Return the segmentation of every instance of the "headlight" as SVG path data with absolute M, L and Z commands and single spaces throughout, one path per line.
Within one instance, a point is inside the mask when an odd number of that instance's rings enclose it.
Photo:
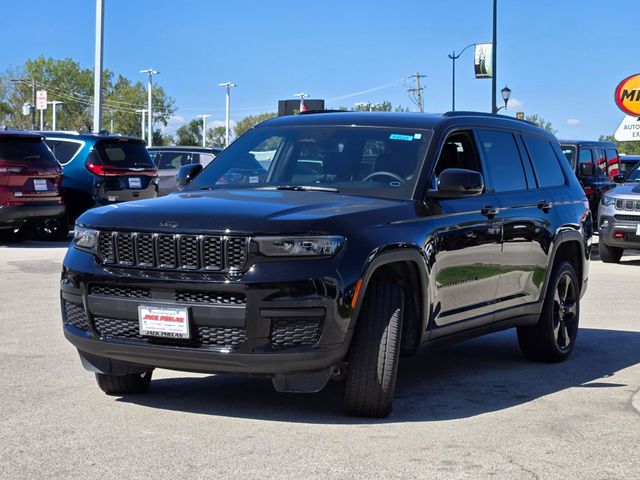
M 607 196 L 605 195 L 603 195 L 601 199 L 601 202 L 603 206 L 611 206 L 615 204 L 615 199 Z
M 257 237 L 253 239 L 257 243 L 259 252 L 265 256 L 276 257 L 299 257 L 322 256 L 333 256 L 339 249 L 344 242 L 344 238 L 340 236 L 327 236 L 297 237 Z
M 96 230 L 80 227 L 76 225 L 74 229 L 74 237 L 73 242 L 76 247 L 83 250 L 95 251 L 97 243 L 98 237 L 98 231 Z

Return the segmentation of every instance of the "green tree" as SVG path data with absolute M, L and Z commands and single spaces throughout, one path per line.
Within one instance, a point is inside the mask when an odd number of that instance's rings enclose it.
M 601 135 L 599 139 L 601 141 L 607 141 L 614 142 L 617 146 L 618 151 L 620 154 L 633 155 L 640 155 L 640 141 L 622 142 L 618 141 L 611 135 Z
M 557 133 L 557 129 L 553 128 L 552 123 L 548 121 L 546 121 L 541 117 L 538 114 L 526 115 L 525 120 L 535 124 L 539 127 L 544 129 L 555 135 Z
M 207 146 L 220 147 L 225 147 L 226 132 L 226 128 L 223 126 L 219 126 L 217 127 L 208 129 L 207 133 L 206 142 Z
M 192 146 L 201 145 L 202 143 L 202 121 L 196 118 L 178 128 L 176 132 L 176 145 Z
M 57 110 L 57 128 L 63 130 L 76 130 L 80 131 L 93 130 L 93 70 L 81 68 L 79 64 L 70 58 L 58 60 L 41 56 L 32 60 L 27 60 L 22 67 L 5 71 L 0 77 L 0 84 L 11 85 L 0 92 L 0 117 L 7 126 L 18 128 L 31 128 L 31 118 L 22 114 L 23 103 L 32 103 L 32 80 L 35 80 L 36 88 L 47 90 L 48 99 L 64 102 Z M 115 132 L 131 135 L 140 135 L 140 114 L 135 111 L 146 107 L 146 89 L 142 82 L 134 83 L 122 76 L 118 76 L 106 69 L 103 73 L 103 126 L 109 130 L 112 118 Z M 154 121 L 164 124 L 175 109 L 174 100 L 157 84 L 154 88 Z M 45 110 L 44 127 L 48 130 L 52 125 L 52 108 Z
M 238 137 L 257 124 L 261 122 L 277 116 L 277 113 L 263 113 L 258 115 L 250 115 L 239 121 L 237 123 L 234 129 L 235 137 Z

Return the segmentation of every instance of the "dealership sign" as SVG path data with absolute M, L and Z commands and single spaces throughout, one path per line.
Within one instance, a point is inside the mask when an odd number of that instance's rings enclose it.
M 640 74 L 636 74 L 626 78 L 621 82 L 620 82 L 615 91 L 615 102 L 620 109 L 628 115 L 638 118 L 640 115 Z
M 622 122 L 614 134 L 614 138 L 618 141 L 640 141 L 640 118 L 637 116 L 631 116 L 627 115 Z

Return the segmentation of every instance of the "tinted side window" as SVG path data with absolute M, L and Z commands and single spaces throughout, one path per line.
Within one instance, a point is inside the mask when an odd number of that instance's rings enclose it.
M 80 149 L 83 146 L 80 144 L 75 142 L 71 142 L 60 140 L 46 140 L 47 144 L 54 154 L 56 158 L 60 163 L 64 164 L 69 162 Z
M 532 162 L 539 187 L 549 187 L 565 185 L 565 178 L 551 143 L 543 139 L 529 136 L 523 136 L 524 142 L 530 158 Z
M 572 146 L 564 145 L 562 147 L 562 152 L 565 156 L 569 162 L 573 170 L 574 168 L 575 171 L 576 163 L 576 147 Z
M 485 158 L 491 187 L 497 192 L 502 192 L 528 189 L 525 175 L 520 156 L 513 134 L 508 132 L 482 130 L 478 130 L 478 135 Z
M 580 150 L 579 163 L 593 163 L 593 154 L 591 150 L 589 149 L 584 149 L 584 148 Z

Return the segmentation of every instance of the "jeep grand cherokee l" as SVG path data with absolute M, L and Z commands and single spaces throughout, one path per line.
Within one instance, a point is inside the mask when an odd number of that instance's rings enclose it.
M 199 372 L 270 376 L 277 391 L 319 392 L 331 378 L 345 380 L 344 407 L 348 414 L 383 418 L 392 408 L 399 354 L 411 354 L 421 345 L 517 327 L 519 344 L 526 357 L 553 363 L 568 358 L 577 340 L 580 301 L 587 284 L 592 225 L 587 200 L 553 136 L 526 122 L 492 115 L 456 112 L 442 115 L 387 113 L 329 113 L 288 116 L 267 121 L 248 131 L 206 167 L 185 165 L 177 177 L 184 191 L 149 201 L 137 201 L 90 210 L 78 219 L 74 239 L 65 259 L 60 283 L 65 337 L 78 348 L 84 367 L 96 373 L 98 385 L 109 395 L 146 391 L 155 367 Z

